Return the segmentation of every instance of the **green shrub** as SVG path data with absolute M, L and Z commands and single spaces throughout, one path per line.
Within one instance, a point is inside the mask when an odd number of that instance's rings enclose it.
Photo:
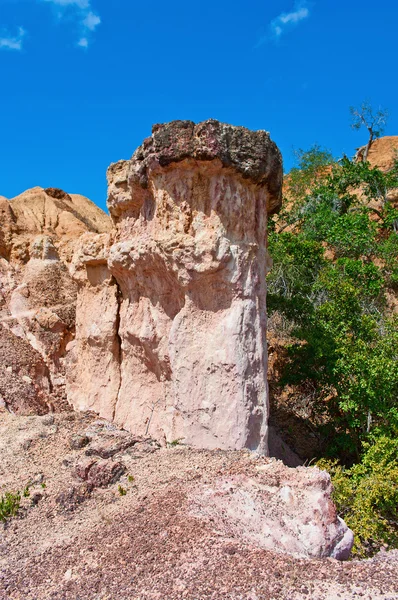
M 270 229 L 269 249 L 274 265 L 268 276 L 268 311 L 282 316 L 291 337 L 279 384 L 311 390 L 311 426 L 317 428 L 323 460 L 317 463 L 331 473 L 335 489 L 334 498 L 339 511 L 356 535 L 354 554 L 366 557 L 384 545 L 398 548 L 398 317 L 391 312 L 391 293 L 398 288 L 398 210 L 391 202 L 391 191 L 398 189 L 398 160 L 387 174 L 365 162 L 356 163 L 345 158 L 329 167 L 331 156 L 315 146 L 307 152 L 299 151 L 297 166 L 288 177 L 289 203 L 285 211 L 280 232 L 277 218 Z
M 299 170 L 294 170 L 292 176 L 302 187 L 290 189 L 295 194 L 290 213 L 290 223 L 294 225 L 293 233 L 272 231 L 269 236 L 269 248 L 274 264 L 268 278 L 268 312 L 277 312 L 290 322 L 290 330 L 293 340 L 288 348 L 288 359 L 280 381 L 282 385 L 302 385 L 313 389 L 313 414 L 318 413 L 325 426 L 321 434 L 326 456 L 339 458 L 347 467 L 360 460 L 362 444 L 377 429 L 388 435 L 398 422 L 396 399 L 398 395 L 398 320 L 387 311 L 388 295 L 398 282 L 398 238 L 395 213 L 388 199 L 390 190 L 398 187 L 398 166 L 386 174 L 366 163 L 355 163 L 345 158 L 321 178 L 313 176 L 328 158 L 316 147 L 307 153 L 300 153 Z M 379 209 L 371 207 L 378 201 Z
M 21 499 L 21 494 L 18 492 L 14 493 L 10 492 L 5 492 L 5 494 L 0 497 L 0 521 L 5 522 L 9 518 L 17 515 L 20 507 Z
M 334 159 L 332 153 L 327 149 L 322 148 L 318 145 L 314 145 L 308 150 L 299 149 L 294 152 L 297 166 L 291 169 L 289 176 L 289 182 L 290 194 L 297 199 L 301 199 L 305 197 L 309 190 L 325 178 L 327 171 L 326 167 L 332 164 Z
M 353 531 L 355 535 L 353 554 L 359 557 L 365 557 L 370 556 L 384 546 L 394 548 L 398 546 L 398 439 L 381 436 L 373 443 L 365 443 L 361 463 L 355 465 L 348 469 L 339 464 L 337 460 L 332 461 L 322 460 L 317 463 L 318 467 L 327 470 L 331 475 L 334 488 L 333 497 L 339 514 Z
M 182 442 L 182 440 L 185 438 L 179 438 L 177 439 L 170 441 L 172 442 L 167 442 L 167 446 L 172 448 L 175 447 L 180 446 L 178 445 L 183 445 Z

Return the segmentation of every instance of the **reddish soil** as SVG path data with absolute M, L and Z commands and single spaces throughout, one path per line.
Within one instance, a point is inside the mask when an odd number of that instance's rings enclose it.
M 210 599 L 253 600 L 350 599 L 357 598 L 393 600 L 398 598 L 398 552 L 381 553 L 371 560 L 341 563 L 332 559 L 306 560 L 262 550 L 240 539 L 228 537 L 191 514 L 188 497 L 193 487 L 222 475 L 244 471 L 253 460 L 265 461 L 246 452 L 196 451 L 182 447 L 163 449 L 148 441 L 137 441 L 103 421 L 89 414 L 66 413 L 41 417 L 15 417 L 4 411 L 0 415 L 0 491 L 21 489 L 31 481 L 30 497 L 25 499 L 19 516 L 0 526 L 0 598 L 14 600 L 109 600 L 125 598 L 131 600 L 200 600 Z M 110 467 L 102 471 L 102 478 L 92 479 L 94 487 L 88 485 L 81 465 L 97 459 L 101 467 L 105 459 Z M 114 464 L 125 465 L 125 472 L 119 480 L 106 486 L 106 474 L 118 472 Z

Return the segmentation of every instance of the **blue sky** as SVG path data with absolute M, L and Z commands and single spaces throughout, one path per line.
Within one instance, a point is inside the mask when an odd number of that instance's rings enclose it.
M 394 0 L 315 0 L 299 2 L 292 0 L 210 0 L 193 3 L 185 0 L 141 2 L 133 0 L 0 0 L 0 69 L 2 85 L 0 96 L 0 194 L 10 198 L 35 185 L 60 187 L 72 193 L 83 193 L 104 208 L 106 196 L 106 168 L 111 162 L 128 157 L 150 132 L 152 123 L 181 119 L 197 121 L 212 118 L 255 129 L 267 129 L 282 150 L 286 169 L 291 168 L 294 148 L 306 148 L 317 142 L 338 154 L 353 154 L 355 147 L 366 141 L 366 132 L 355 132 L 350 129 L 349 107 L 365 100 L 389 109 L 390 116 L 386 134 L 398 134 L 397 94 L 398 90 L 396 32 L 398 16 L 398 3 Z

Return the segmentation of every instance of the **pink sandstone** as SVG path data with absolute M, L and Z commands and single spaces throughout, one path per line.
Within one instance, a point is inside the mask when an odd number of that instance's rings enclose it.
M 178 439 L 194 447 L 233 449 L 248 448 L 266 454 L 268 409 L 266 331 L 266 274 L 271 265 L 266 246 L 267 214 L 278 210 L 281 201 L 282 163 L 279 151 L 265 130 L 255 132 L 210 120 L 196 125 L 188 120 L 154 126 L 152 134 L 134 154 L 131 160 L 112 164 L 108 172 L 109 191 L 108 205 L 115 228 L 111 236 L 84 235 L 81 239 L 73 261 L 75 278 L 79 285 L 76 338 L 69 346 L 68 398 L 75 408 L 93 410 L 138 435 L 148 434 L 166 443 Z
M 83 233 L 88 231 L 98 233 L 111 230 L 111 222 L 108 216 L 87 198 L 77 195 L 70 195 L 60 189 L 36 187 L 10 200 L 0 197 L 0 360 L 0 405 L 6 406 L 9 411 L 21 414 L 40 414 L 65 406 L 65 363 L 66 345 L 74 336 L 77 287 L 69 273 L 69 265 L 77 241 Z
M 332 499 L 332 486 L 329 474 L 316 468 L 299 467 L 292 470 L 273 458 L 267 464 L 254 464 L 246 469 L 246 473 L 235 473 L 229 476 L 218 477 L 214 482 L 196 485 L 190 495 L 192 513 L 210 522 L 212 527 L 218 532 L 231 538 L 242 539 L 254 546 L 281 553 L 286 553 L 297 557 L 312 558 L 331 557 L 342 561 L 349 558 L 354 539 L 353 533 L 337 514 Z

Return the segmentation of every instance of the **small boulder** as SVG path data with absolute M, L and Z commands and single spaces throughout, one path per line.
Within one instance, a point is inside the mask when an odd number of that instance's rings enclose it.
M 71 438 L 69 444 L 71 449 L 76 450 L 83 448 L 89 444 L 90 443 L 90 439 L 87 435 L 83 434 L 74 434 Z
M 75 473 L 76 477 L 86 482 L 91 489 L 105 487 L 114 483 L 119 480 L 122 475 L 126 472 L 126 467 L 122 462 L 118 461 L 114 462 L 106 460 L 99 461 L 93 460 L 83 460 L 76 466 Z
M 104 459 L 107 459 L 117 454 L 125 451 L 129 448 L 135 445 L 138 441 L 143 441 L 142 438 L 137 438 L 126 432 L 122 431 L 117 431 L 107 435 L 101 435 L 98 441 L 92 443 L 86 451 L 86 456 L 98 456 Z
M 56 501 L 60 508 L 65 511 L 70 512 L 74 511 L 77 507 L 87 500 L 90 496 L 92 489 L 86 482 L 77 486 L 73 486 L 62 492 L 57 496 Z
M 332 486 L 329 474 L 316 468 L 299 467 L 295 469 L 286 467 L 280 461 L 271 460 L 253 467 L 244 474 L 238 474 L 227 477 L 221 477 L 209 484 L 199 484 L 192 496 L 194 515 L 211 521 L 212 527 L 233 538 L 243 539 L 262 548 L 299 557 L 314 558 L 324 558 L 329 557 L 344 561 L 349 557 L 353 542 L 353 534 L 342 519 L 338 517 L 332 498 Z
M 121 462 L 100 461 L 95 463 L 89 471 L 87 481 L 93 488 L 106 487 L 117 482 L 126 471 L 125 465 Z

